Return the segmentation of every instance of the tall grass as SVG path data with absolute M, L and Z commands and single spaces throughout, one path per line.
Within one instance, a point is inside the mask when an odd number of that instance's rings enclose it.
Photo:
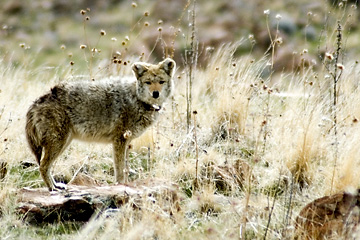
M 330 89 L 328 68 L 303 65 L 300 70 L 287 73 L 267 72 L 276 62 L 274 47 L 279 48 L 274 39 L 270 55 L 256 59 L 251 56 L 237 56 L 237 51 L 246 41 L 223 45 L 208 55 L 208 61 L 204 67 L 197 67 L 197 56 L 200 52 L 195 37 L 191 35 L 190 55 L 183 67 L 176 72 L 174 96 L 163 108 L 159 121 L 132 144 L 128 158 L 130 181 L 147 181 L 155 179 L 176 184 L 181 198 L 180 211 L 169 211 L 173 206 L 162 200 L 148 201 L 147 195 L 143 196 L 141 209 L 134 209 L 129 203 L 114 211 L 107 210 L 99 213 L 86 224 L 65 223 L 51 224 L 39 227 L 30 225 L 22 221 L 22 217 L 16 214 L 17 191 L 23 187 L 43 187 L 36 165 L 23 163 L 35 161 L 27 147 L 23 129 L 27 109 L 33 101 L 56 83 L 81 78 L 96 79 L 113 75 L 131 75 L 129 64 L 144 55 L 131 54 L 121 45 L 121 55 L 117 54 L 115 40 L 108 49 L 111 53 L 109 58 L 94 53 L 92 43 L 87 39 L 84 50 L 86 66 L 79 78 L 78 60 L 73 64 L 51 68 L 0 64 L 0 73 L 3 79 L 0 89 L 0 162 L 7 162 L 7 174 L 0 181 L 0 238 L 6 239 L 39 238 L 64 239 L 151 239 L 270 239 L 293 238 L 294 220 L 301 208 L 313 199 L 335 192 L 356 189 L 360 185 L 357 173 L 359 169 L 359 137 L 360 101 L 358 79 L 360 70 L 357 62 L 349 60 L 342 62 L 341 81 L 336 78 L 336 86 Z M 113 184 L 111 146 L 76 142 L 69 147 L 56 163 L 55 174 L 70 180 L 75 173 L 82 172 L 99 181 L 102 185 Z M 144 19 L 136 20 L 134 6 L 132 12 L 133 32 Z M 131 32 L 129 45 L 142 36 Z M 106 37 L 100 33 L 94 40 Z M 84 25 L 86 38 L 91 38 Z M 336 164 L 334 164 L 334 149 L 336 153 Z M 163 50 L 165 45 L 155 45 Z M 197 33 L 193 28 L 191 34 Z

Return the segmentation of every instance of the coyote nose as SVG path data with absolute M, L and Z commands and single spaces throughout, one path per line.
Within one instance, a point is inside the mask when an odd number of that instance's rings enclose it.
M 159 97 L 159 92 L 158 91 L 154 91 L 152 95 L 153 95 L 153 99 L 154 97 L 155 99 Z

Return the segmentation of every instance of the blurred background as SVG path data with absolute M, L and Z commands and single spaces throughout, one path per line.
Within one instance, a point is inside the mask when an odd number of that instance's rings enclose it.
M 191 41 L 196 42 L 200 67 L 205 65 L 206 56 L 221 45 L 242 40 L 243 42 L 237 51 L 237 55 L 250 54 L 255 58 L 259 58 L 269 53 L 271 43 L 276 41 L 276 58 L 274 69 L 281 71 L 293 70 L 302 64 L 317 65 L 322 54 L 326 51 L 332 51 L 334 44 L 333 36 L 337 27 L 336 21 L 340 21 L 344 30 L 348 59 L 356 59 L 359 53 L 359 38 L 357 1 L 323 0 L 274 0 L 270 1 L 254 0 L 229 0 L 225 1 L 207 0 L 198 0 L 195 7 L 187 0 L 158 0 L 154 1 L 144 0 L 133 1 L 123 0 L 95 1 L 77 0 L 70 1 L 62 0 L 38 0 L 34 1 L 18 0 L 1 0 L 0 19 L 0 54 L 3 61 L 15 64 L 28 64 L 52 67 L 75 65 L 77 69 L 83 70 L 90 57 L 107 62 L 115 57 L 126 62 L 130 57 L 154 61 L 167 56 L 173 56 L 181 66 L 185 51 L 190 48 Z

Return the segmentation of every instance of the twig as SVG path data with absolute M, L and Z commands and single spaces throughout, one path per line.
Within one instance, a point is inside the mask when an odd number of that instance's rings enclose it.
M 267 234 L 268 231 L 270 226 L 272 215 L 275 205 L 275 204 L 277 197 L 278 191 L 275 190 L 274 196 L 273 199 L 272 206 L 271 206 L 268 218 L 268 220 L 264 235 L 264 238 L 262 239 L 266 240 Z M 279 175 L 278 183 L 280 183 L 280 177 Z M 268 196 L 269 198 L 270 192 L 269 190 Z
M 331 182 L 330 194 L 332 193 L 335 176 L 336 169 L 338 156 L 338 139 L 337 118 L 337 88 L 338 88 L 337 84 L 342 74 L 343 70 L 343 69 L 339 67 L 339 60 L 342 48 L 342 28 L 340 23 L 338 20 L 337 35 L 337 47 L 334 58 L 334 73 L 332 74 L 333 80 L 333 91 L 332 108 L 332 112 L 333 122 L 335 146 L 334 159 L 334 164 Z M 338 75 L 338 71 L 339 69 L 340 73 Z
M 87 159 L 88 161 L 90 157 L 89 157 L 85 158 L 85 159 L 82 164 L 77 170 L 74 174 L 70 181 L 67 183 L 70 184 L 74 181 L 76 177 L 80 172 L 82 168 L 83 168 L 87 161 Z
M 195 154 L 196 160 L 196 177 L 194 185 L 194 189 L 197 189 L 199 185 L 198 184 L 198 162 L 199 158 L 198 153 L 198 144 L 197 140 L 196 123 L 196 119 L 197 111 L 195 111 L 193 112 L 194 118 L 194 134 L 195 148 L 196 156 Z
M 192 95 L 192 88 L 194 73 L 196 69 L 197 57 L 197 48 L 196 31 L 195 27 L 196 23 L 196 0 L 193 0 L 193 4 L 191 27 L 190 49 L 185 51 L 185 58 L 186 64 L 188 67 L 188 79 L 186 88 L 186 92 L 187 114 L 187 131 L 189 134 L 189 131 L 191 123 L 191 117 Z

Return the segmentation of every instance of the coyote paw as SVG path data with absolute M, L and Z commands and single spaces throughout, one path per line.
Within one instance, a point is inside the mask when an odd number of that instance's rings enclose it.
M 55 184 L 54 184 L 53 188 L 49 188 L 49 191 L 52 192 L 57 192 L 62 191 L 67 189 L 66 184 L 62 183 L 57 183 Z

